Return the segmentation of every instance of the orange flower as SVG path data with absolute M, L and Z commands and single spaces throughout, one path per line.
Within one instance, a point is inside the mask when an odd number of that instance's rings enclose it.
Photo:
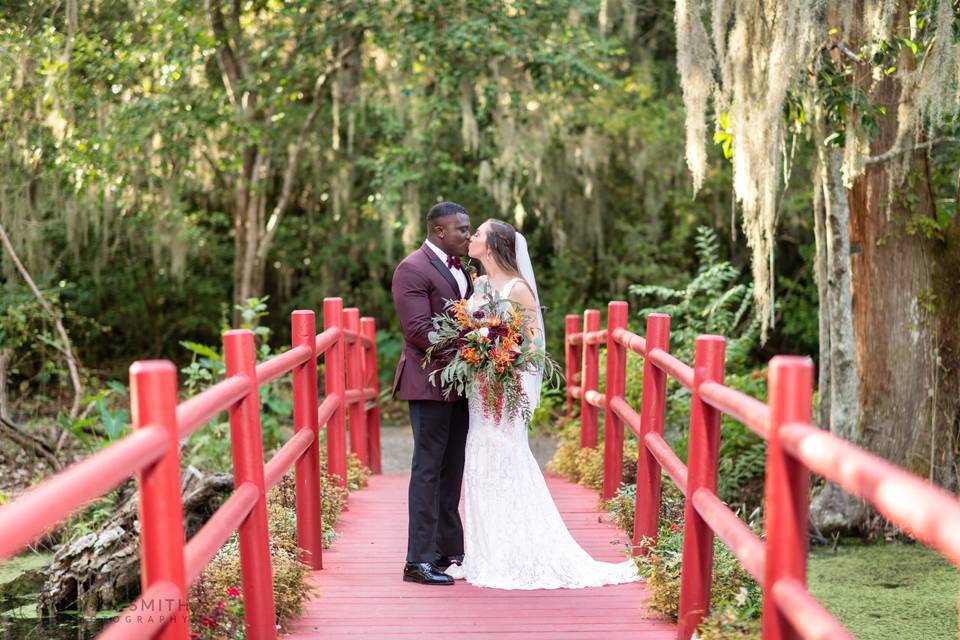
M 494 317 L 489 318 L 488 325 L 491 327 L 497 327 L 501 325 L 502 323 L 501 319 L 498 317 L 494 316 Z
M 470 347 L 465 347 L 461 352 L 461 356 L 468 364 L 475 365 L 479 364 L 481 359 L 480 356 L 474 348 Z
M 470 327 L 472 324 L 467 308 L 467 302 L 464 298 L 454 304 L 454 315 L 458 323 L 463 327 Z
M 490 352 L 490 357 L 495 363 L 495 368 L 498 373 L 502 373 L 510 365 L 513 360 L 513 356 L 509 350 L 506 350 L 501 347 L 494 349 Z
M 512 319 L 510 325 L 511 329 L 515 330 L 519 330 L 521 328 L 524 319 L 522 314 L 515 309 L 510 309 L 509 313 L 510 313 Z

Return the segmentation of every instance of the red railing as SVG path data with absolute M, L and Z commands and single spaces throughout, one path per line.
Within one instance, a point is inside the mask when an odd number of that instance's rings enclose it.
M 191 635 L 187 611 L 187 590 L 233 533 L 238 530 L 246 636 L 259 640 L 277 637 L 265 493 L 295 465 L 297 537 L 303 560 L 316 570 L 322 568 L 320 469 L 320 428 L 327 426 L 327 470 L 346 484 L 347 464 L 345 408 L 349 407 L 351 447 L 363 463 L 380 473 L 379 413 L 374 319 L 360 317 L 357 308 L 343 309 L 341 298 L 326 298 L 323 311 L 324 331 L 317 335 L 314 311 L 292 312 L 292 348 L 257 366 L 253 333 L 244 329 L 223 334 L 226 379 L 178 405 L 176 369 L 170 361 L 139 361 L 129 368 L 133 433 L 51 477 L 0 510 L 0 561 L 13 556 L 84 504 L 104 495 L 134 474 L 138 480 L 141 547 L 141 596 L 98 637 L 107 639 L 154 638 L 185 640 Z M 229 412 L 235 490 L 203 527 L 185 544 L 180 486 L 179 442 L 223 410 Z M 259 385 L 292 371 L 294 436 L 264 465 L 260 419 Z M 317 359 L 324 355 L 326 399 L 318 406 Z
M 960 502 L 956 497 L 920 478 L 811 424 L 813 366 L 807 357 L 775 356 L 769 363 L 767 404 L 723 385 L 725 338 L 706 334 L 697 338 L 692 368 L 669 354 L 670 317 L 662 313 L 647 316 L 645 338 L 627 331 L 628 305 L 624 302 L 609 303 L 607 328 L 601 331 L 599 310 L 585 310 L 582 332 L 578 316 L 566 316 L 567 411 L 572 417 L 575 399 L 580 401 L 583 446 L 596 446 L 598 409 L 605 410 L 603 499 L 612 498 L 620 486 L 624 422 L 639 439 L 634 536 L 635 550 L 642 538 L 657 539 L 663 470 L 686 496 L 677 638 L 687 640 L 709 611 L 714 534 L 720 539 L 763 588 L 762 632 L 764 640 L 803 638 L 807 640 L 850 639 L 851 635 L 806 589 L 809 474 L 811 470 L 871 504 L 886 518 L 960 567 Z M 762 540 L 721 501 L 716 494 L 721 413 L 735 418 L 767 441 L 765 485 L 765 534 Z M 667 379 L 671 378 L 691 391 L 688 465 L 684 465 L 663 439 Z M 624 399 L 627 351 L 645 357 L 640 412 L 636 412 Z M 597 393 L 599 344 L 607 344 L 606 393 Z

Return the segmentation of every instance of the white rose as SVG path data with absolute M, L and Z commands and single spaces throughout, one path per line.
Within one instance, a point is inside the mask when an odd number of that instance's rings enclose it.
M 488 337 L 489 333 L 489 328 L 487 327 L 481 327 L 478 332 L 480 336 L 485 338 Z

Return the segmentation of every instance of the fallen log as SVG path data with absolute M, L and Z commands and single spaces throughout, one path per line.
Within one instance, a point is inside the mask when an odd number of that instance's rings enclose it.
M 114 514 L 96 530 L 57 548 L 52 561 L 44 571 L 45 579 L 38 597 L 38 605 L 42 611 L 51 614 L 66 610 L 77 610 L 83 615 L 92 615 L 103 609 L 118 609 L 135 598 L 140 593 L 140 572 L 138 496 L 132 481 L 124 487 L 120 506 Z M 204 474 L 191 467 L 184 471 L 181 480 L 186 537 L 191 537 L 207 520 L 234 488 L 232 474 Z

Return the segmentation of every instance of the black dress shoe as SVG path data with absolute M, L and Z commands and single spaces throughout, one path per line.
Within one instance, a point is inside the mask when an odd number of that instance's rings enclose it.
M 439 571 L 430 563 L 411 563 L 409 562 L 405 564 L 403 576 L 403 581 L 429 585 L 454 585 L 454 578 Z
M 460 554 L 461 555 L 446 556 L 442 556 L 432 564 L 436 569 L 441 572 L 445 571 L 452 565 L 462 566 L 464 555 Z

